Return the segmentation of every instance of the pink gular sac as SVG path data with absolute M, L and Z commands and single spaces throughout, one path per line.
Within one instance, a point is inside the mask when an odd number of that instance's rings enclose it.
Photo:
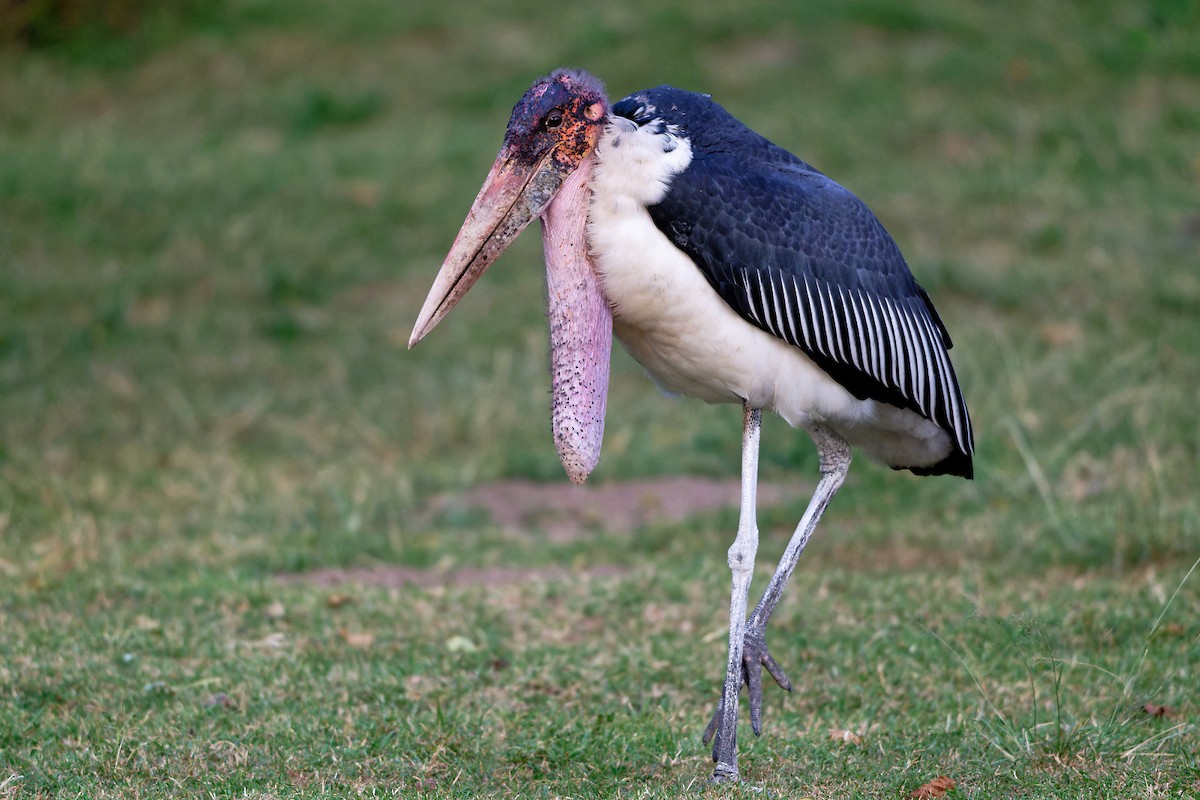
M 591 262 L 587 240 L 587 211 L 590 197 L 589 180 L 594 157 L 589 156 L 569 175 L 541 217 L 547 279 L 551 356 L 553 438 L 561 461 L 569 478 L 576 484 L 582 484 L 598 463 L 603 435 L 612 342 L 612 316 Z

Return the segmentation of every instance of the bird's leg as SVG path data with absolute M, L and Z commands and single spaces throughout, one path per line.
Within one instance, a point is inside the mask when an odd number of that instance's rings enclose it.
M 749 591 L 758 543 L 758 532 L 756 520 L 756 490 L 761 420 L 761 411 L 745 403 L 743 410 L 743 447 L 740 519 L 737 535 L 728 552 L 728 561 L 732 575 L 728 659 L 722 697 L 715 715 L 704 735 L 704 742 L 708 743 L 716 727 L 717 736 L 712 756 L 717 763 L 712 778 L 714 782 L 738 780 L 736 733 L 739 695 L 743 680 L 743 652 Z
M 748 686 L 752 730 L 757 735 L 761 734 L 762 683 L 761 671 L 764 667 L 779 686 L 791 692 L 791 683 L 767 649 L 765 638 L 766 625 L 806 545 L 831 499 L 844 481 L 851 459 L 850 447 L 841 436 L 822 425 L 815 423 L 805 426 L 819 451 L 821 479 L 762 597 L 743 628 L 738 679 L 732 684 L 734 649 L 731 639 L 730 671 L 727 675 L 724 693 L 704 733 L 703 741 L 707 743 L 717 733 L 713 756 L 718 764 L 713 780 L 723 780 L 730 772 L 736 778 L 736 733 L 724 734 L 736 728 L 738 694 L 742 685 Z M 743 528 L 745 524 L 747 484 L 744 471 L 743 480 Z M 735 613 L 731 604 L 731 638 L 734 634 Z M 749 487 L 750 499 L 753 503 L 754 484 L 752 476 Z M 758 443 L 756 436 L 753 445 L 756 460 Z M 736 602 L 737 573 L 735 572 L 735 598 Z
M 763 666 L 782 688 L 791 691 L 791 683 L 767 650 L 765 639 L 766 625 L 803 551 L 827 506 L 844 481 L 851 461 L 850 445 L 839 435 L 825 426 L 814 423 L 806 427 L 819 452 L 821 479 L 762 597 L 750 616 L 746 629 L 743 656 L 752 728 L 756 736 L 761 734 L 762 681 L 761 670 Z

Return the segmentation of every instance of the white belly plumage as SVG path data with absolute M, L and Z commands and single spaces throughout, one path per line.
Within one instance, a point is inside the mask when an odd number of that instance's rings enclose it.
M 711 287 L 697 266 L 657 229 L 645 208 L 663 198 L 671 176 L 686 168 L 691 156 L 685 140 L 666 155 L 660 145 L 618 120 L 603 138 L 592 182 L 593 196 L 589 214 L 589 242 L 602 289 L 613 311 L 615 335 L 662 389 L 715 403 L 748 401 L 752 406 L 775 411 L 793 426 L 824 422 L 870 456 L 895 467 L 926 466 L 943 459 L 951 451 L 951 438 L 939 426 L 915 413 L 875 401 L 857 399 L 807 357 L 803 351 L 743 320 Z M 646 182 L 647 169 L 660 168 L 659 180 Z

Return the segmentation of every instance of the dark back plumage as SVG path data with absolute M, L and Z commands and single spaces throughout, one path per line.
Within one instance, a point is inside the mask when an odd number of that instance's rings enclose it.
M 632 95 L 613 105 L 613 113 L 643 124 L 667 124 L 689 140 L 693 157 L 688 169 L 674 177 L 665 199 L 648 210 L 657 228 L 693 260 L 719 295 L 747 321 L 799 348 L 858 399 L 869 398 L 921 414 L 949 432 L 956 450 L 936 465 L 912 468 L 916 473 L 972 476 L 973 439 L 968 411 L 947 352 L 953 344 L 927 293 L 918 285 L 893 239 L 861 200 L 805 162 L 746 127 L 708 96 L 661 86 Z

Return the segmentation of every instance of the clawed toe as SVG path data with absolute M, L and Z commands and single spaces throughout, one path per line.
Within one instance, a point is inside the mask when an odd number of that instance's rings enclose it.
M 758 628 L 749 628 L 745 636 L 743 654 L 743 684 L 748 687 L 748 696 L 752 729 L 756 736 L 761 735 L 762 681 L 762 669 L 764 668 L 780 687 L 789 692 L 793 689 L 791 684 L 780 666 L 769 652 L 765 640 L 765 630 Z
M 762 692 L 763 687 L 762 670 L 764 669 L 779 686 L 788 692 L 792 692 L 792 684 L 778 663 L 769 652 L 765 640 L 765 629 L 756 626 L 747 629 L 744 639 L 742 663 L 742 687 L 747 687 L 752 730 L 756 736 L 761 735 L 762 728 L 761 724 Z M 722 696 L 703 734 L 702 742 L 708 744 L 719 731 L 724 709 L 724 697 Z M 716 746 L 714 742 L 714 760 L 717 760 Z

